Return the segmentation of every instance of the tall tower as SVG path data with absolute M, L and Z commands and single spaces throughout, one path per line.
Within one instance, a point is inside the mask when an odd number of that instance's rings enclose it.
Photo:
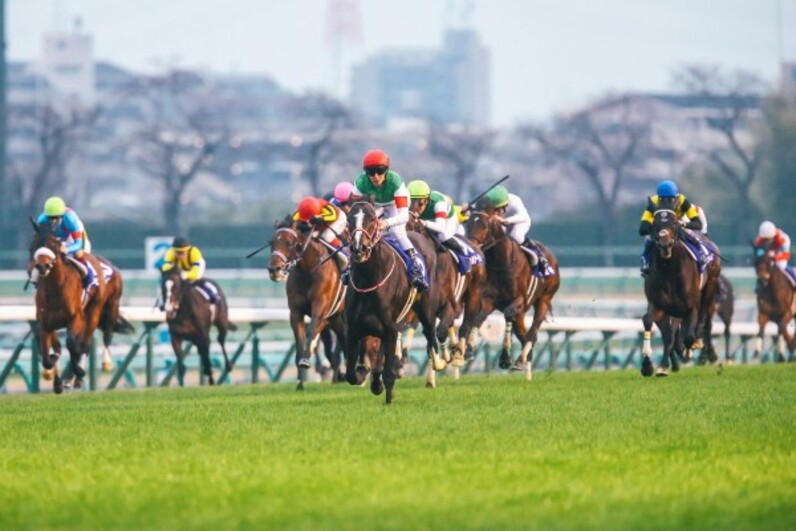
M 344 94 L 343 75 L 345 64 L 345 54 L 349 48 L 362 44 L 362 23 L 359 0 L 327 0 L 325 41 L 330 48 L 332 69 L 331 73 L 333 92 L 338 99 L 343 99 Z

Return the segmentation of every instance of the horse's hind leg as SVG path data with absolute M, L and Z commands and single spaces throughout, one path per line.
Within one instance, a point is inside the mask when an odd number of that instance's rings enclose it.
M 222 353 L 224 360 L 224 369 L 227 373 L 231 372 L 232 368 L 225 345 L 226 337 L 228 332 L 226 324 L 227 323 L 217 322 L 216 327 L 218 332 L 217 341 L 221 347 Z
M 201 338 L 197 338 L 196 345 L 200 358 L 202 368 L 202 372 L 205 376 L 209 385 L 215 385 L 215 381 L 213 377 L 209 348 L 209 337 L 203 337 Z
M 398 373 L 399 360 L 397 352 L 398 340 L 398 335 L 397 330 L 387 327 L 382 341 L 383 365 L 382 379 L 386 390 L 386 404 L 388 405 L 392 403 L 394 399 L 394 388 Z

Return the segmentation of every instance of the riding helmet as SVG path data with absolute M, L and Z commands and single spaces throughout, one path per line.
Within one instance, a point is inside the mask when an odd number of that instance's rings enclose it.
M 45 201 L 43 209 L 45 214 L 49 217 L 59 217 L 64 215 L 66 211 L 66 205 L 63 199 L 56 196 L 52 196 Z
M 421 180 L 413 180 L 407 186 L 411 199 L 426 198 L 430 196 L 431 190 L 429 185 L 425 181 Z
M 390 163 L 389 157 L 384 151 L 380 150 L 370 150 L 364 155 L 363 160 L 363 168 L 366 168 L 380 166 L 389 167 Z
M 761 238 L 766 239 L 770 239 L 775 237 L 776 233 L 776 227 L 773 222 L 769 221 L 763 221 L 760 225 L 758 235 Z
M 506 206 L 509 202 L 508 191 L 505 187 L 501 185 L 497 185 L 488 192 L 486 196 L 495 208 L 501 208 Z
M 657 188 L 657 193 L 658 197 L 674 197 L 678 196 L 679 192 L 677 185 L 674 181 L 670 180 L 665 180 L 660 182 Z
M 178 250 L 184 250 L 190 247 L 191 245 L 190 241 L 186 237 L 178 236 L 173 240 L 172 247 Z

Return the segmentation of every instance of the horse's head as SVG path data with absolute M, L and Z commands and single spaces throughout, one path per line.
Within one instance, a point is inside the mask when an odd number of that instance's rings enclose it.
M 466 236 L 483 249 L 490 247 L 500 239 L 505 236 L 499 221 L 495 215 L 494 209 L 490 210 L 476 210 L 472 211 L 466 225 Z
M 375 207 L 371 202 L 356 202 L 352 207 L 348 219 L 348 230 L 351 235 L 351 245 L 350 243 L 351 255 L 356 263 L 361 263 L 366 262 L 369 258 L 374 247 L 383 236 L 379 227 L 379 219 Z
M 271 253 L 267 268 L 272 281 L 281 282 L 286 280 L 290 271 L 298 260 L 302 251 L 303 243 L 302 238 L 292 220 L 288 222 L 287 217 L 282 223 L 278 224 L 271 241 L 270 240 Z
M 762 286 L 766 287 L 770 280 L 772 272 L 772 268 L 775 267 L 774 254 L 773 250 L 766 246 L 753 246 L 754 252 L 754 265 L 757 278 Z
M 30 278 L 35 281 L 39 278 L 46 277 L 52 270 L 60 257 L 63 253 L 62 244 L 60 240 L 54 232 L 54 222 L 49 220 L 37 224 L 31 219 L 34 231 L 29 249 L 29 264 L 28 269 Z
M 167 271 L 161 272 L 161 295 L 163 303 L 163 308 L 166 313 L 167 319 L 173 319 L 176 315 L 181 303 L 183 288 L 183 281 L 179 268 L 175 267 Z
M 671 258 L 674 245 L 678 238 L 679 226 L 678 220 L 676 214 L 673 210 L 663 209 L 655 211 L 650 234 L 651 239 L 655 242 L 657 248 L 660 256 L 665 259 Z

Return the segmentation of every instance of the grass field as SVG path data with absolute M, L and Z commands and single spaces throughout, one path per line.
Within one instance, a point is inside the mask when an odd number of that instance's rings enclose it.
M 442 377 L 436 390 L 427 390 L 417 377 L 398 382 L 396 403 L 389 407 L 365 389 L 317 384 L 298 394 L 291 384 L 2 397 L 0 402 L 0 529 L 78 528 L 83 529 L 579 529 L 796 529 L 796 365 L 691 368 L 667 379 L 644 379 L 636 372 L 538 373 L 530 384 L 517 375 L 465 376 L 459 383 Z

